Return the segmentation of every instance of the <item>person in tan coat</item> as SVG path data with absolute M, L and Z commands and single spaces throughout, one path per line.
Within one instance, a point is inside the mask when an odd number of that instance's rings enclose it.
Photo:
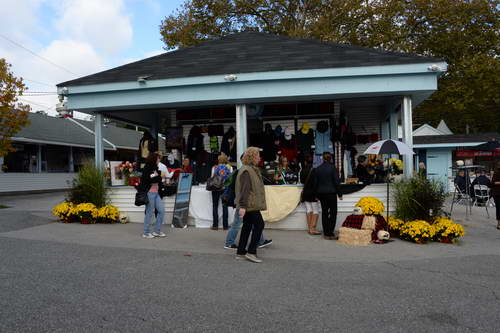
M 242 159 L 243 165 L 239 171 L 236 180 L 236 203 L 240 218 L 244 219 L 237 252 L 237 258 L 245 257 L 248 260 L 257 263 L 263 262 L 257 256 L 257 252 L 258 243 L 264 227 L 264 222 L 260 211 L 266 210 L 266 202 L 264 185 L 261 174 L 257 166 L 260 161 L 259 149 L 255 147 L 249 147 L 245 152 Z M 251 233 L 251 239 L 247 249 L 248 240 Z

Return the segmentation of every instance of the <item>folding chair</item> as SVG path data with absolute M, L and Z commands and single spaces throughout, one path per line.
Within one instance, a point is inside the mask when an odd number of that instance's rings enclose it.
M 485 185 L 474 185 L 473 189 L 474 193 L 474 200 L 473 205 L 476 206 L 484 206 L 486 210 L 488 218 L 489 218 L 488 206 L 488 202 L 490 199 L 489 191 L 489 187 Z
M 472 199 L 470 195 L 466 193 L 461 191 L 459 187 L 455 184 L 455 192 L 453 198 L 453 202 L 457 204 L 464 204 L 462 203 L 469 204 L 472 200 Z

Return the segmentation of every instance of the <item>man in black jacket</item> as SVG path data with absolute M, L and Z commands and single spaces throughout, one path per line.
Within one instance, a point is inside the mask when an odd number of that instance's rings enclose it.
M 323 155 L 323 162 L 320 166 L 316 168 L 315 173 L 316 181 L 315 192 L 321 203 L 322 215 L 322 222 L 324 238 L 330 240 L 334 239 L 334 232 L 336 223 L 337 211 L 337 197 L 342 201 L 342 195 L 340 187 L 340 183 L 336 168 L 335 167 L 332 162 L 332 154 L 326 151 Z

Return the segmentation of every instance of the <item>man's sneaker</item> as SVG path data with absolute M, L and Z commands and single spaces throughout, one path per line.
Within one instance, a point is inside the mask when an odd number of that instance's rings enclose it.
M 225 245 L 224 248 L 225 249 L 236 249 L 238 248 L 236 244 L 233 244 L 229 246 Z
M 166 237 L 166 234 L 162 232 L 154 232 L 151 234 L 155 237 L 157 237 L 161 238 Z
M 237 260 L 245 259 L 246 256 L 244 255 L 237 254 L 235 258 Z
M 247 253 L 245 256 L 246 259 L 252 262 L 257 263 L 261 263 L 262 261 L 261 259 L 257 258 L 257 256 L 256 255 Z
M 143 234 L 142 237 L 147 239 L 151 239 L 156 238 L 152 235 L 154 234 L 148 233 L 147 234 Z
M 269 240 L 264 240 L 264 241 L 260 246 L 259 244 L 258 248 L 263 248 L 271 244 L 272 244 L 273 240 L 272 242 L 272 239 L 267 239 Z

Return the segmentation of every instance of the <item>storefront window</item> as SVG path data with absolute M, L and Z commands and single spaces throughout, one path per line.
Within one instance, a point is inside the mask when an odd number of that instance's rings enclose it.
M 13 147 L 16 151 L 10 153 L 5 156 L 4 161 L 4 165 L 6 165 L 5 172 L 37 172 L 37 162 L 38 146 L 33 144 L 28 144 L 14 143 Z

